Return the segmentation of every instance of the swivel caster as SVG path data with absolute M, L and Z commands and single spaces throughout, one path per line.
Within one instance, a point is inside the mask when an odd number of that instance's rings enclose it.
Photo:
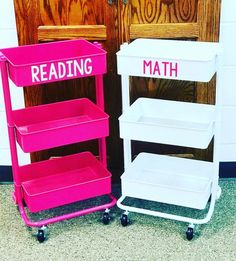
M 220 186 L 217 187 L 216 196 L 216 200 L 220 200 L 219 199 L 222 193 L 222 190 Z M 211 201 L 212 195 L 211 195 L 208 201 L 209 203 Z
M 107 225 L 108 224 L 110 223 L 111 218 L 109 212 L 109 210 L 105 210 L 105 212 L 103 214 L 102 220 L 103 224 Z
M 47 234 L 47 232 L 48 228 L 45 226 L 42 227 L 38 229 L 37 238 L 40 243 L 44 242 L 46 240 L 48 232 Z
M 129 214 L 124 214 L 126 213 L 122 214 L 120 218 L 121 224 L 121 225 L 125 227 L 126 226 L 128 225 L 130 221 L 129 222 L 128 215 Z
M 194 225 L 189 225 L 186 232 L 186 236 L 187 240 L 191 241 L 193 239 L 194 233 Z
M 218 200 L 220 198 L 222 191 L 221 187 L 219 186 L 218 185 L 216 196 L 216 200 Z

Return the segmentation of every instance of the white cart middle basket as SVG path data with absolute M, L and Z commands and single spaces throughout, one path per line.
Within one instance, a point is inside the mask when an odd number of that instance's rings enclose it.
M 128 212 L 135 212 L 189 223 L 186 234 L 188 240 L 193 239 L 196 224 L 206 223 L 210 220 L 214 210 L 215 202 L 220 196 L 221 190 L 218 184 L 219 174 L 219 158 L 220 100 L 220 92 L 221 86 L 218 75 L 216 83 L 216 100 L 214 105 L 164 100 L 149 98 L 138 98 L 131 106 L 130 101 L 130 76 L 158 78 L 202 82 L 209 82 L 218 71 L 219 65 L 219 56 L 221 49 L 218 43 L 149 39 L 138 39 L 129 44 L 125 43 L 117 54 L 118 73 L 122 80 L 122 99 L 123 113 L 119 119 L 120 136 L 123 140 L 124 150 L 124 173 L 121 178 L 122 195 L 118 201 L 118 207 L 126 211 L 121 215 L 121 223 L 124 227 L 129 223 Z M 131 140 L 165 144 L 203 149 L 207 148 L 214 137 L 213 162 L 147 153 L 140 153 L 133 161 L 131 146 Z M 157 211 L 130 205 L 123 203 L 126 197 L 136 198 L 201 210 L 205 209 L 210 198 L 209 208 L 205 217 L 200 219 Z

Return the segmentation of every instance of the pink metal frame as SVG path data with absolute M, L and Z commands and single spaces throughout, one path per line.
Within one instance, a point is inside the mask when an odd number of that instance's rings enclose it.
M 107 209 L 114 206 L 117 200 L 112 194 L 107 194 L 111 201 L 105 204 L 74 212 L 39 221 L 33 221 L 29 220 L 24 208 L 22 191 L 21 183 L 19 175 L 19 163 L 17 154 L 16 139 L 14 123 L 12 117 L 12 108 L 10 92 L 8 76 L 7 61 L 6 57 L 0 52 L 0 65 L 2 81 L 5 104 L 6 113 L 8 128 L 8 132 L 10 147 L 12 164 L 12 168 L 14 184 L 14 189 L 13 198 L 16 204 L 18 205 L 21 217 L 26 225 L 32 227 L 41 227 L 50 224 L 58 222 L 63 220 L 70 219 L 98 211 Z M 99 107 L 104 110 L 103 82 L 103 75 L 95 75 L 96 93 L 96 102 Z M 106 143 L 105 138 L 99 138 L 99 156 L 100 160 L 105 168 L 107 167 L 106 156 Z M 101 48 L 101 46 L 98 42 L 93 43 L 98 47 Z

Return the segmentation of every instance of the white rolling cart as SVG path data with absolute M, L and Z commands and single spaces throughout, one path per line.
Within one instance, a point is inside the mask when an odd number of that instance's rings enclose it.
M 213 213 L 216 199 L 220 198 L 221 190 L 218 184 L 219 172 L 219 153 L 220 103 L 220 84 L 217 76 L 215 105 L 173 101 L 148 98 L 139 98 L 130 106 L 130 99 L 129 76 L 149 77 L 202 82 L 209 82 L 214 74 L 218 72 L 221 48 L 218 43 L 149 39 L 138 39 L 129 44 L 125 43 L 117 54 L 118 73 L 122 80 L 122 99 L 123 113 L 119 119 L 120 129 L 120 135 L 124 143 L 124 173 L 121 178 L 122 195 L 118 201 L 118 207 L 126 211 L 121 215 L 121 223 L 124 227 L 129 223 L 128 212 L 134 212 L 156 216 L 189 223 L 186 233 L 188 241 L 193 238 L 195 224 L 208 223 Z M 132 161 L 131 140 L 135 140 L 196 148 L 206 149 L 214 137 L 213 162 L 209 162 L 148 153 L 141 153 Z M 204 218 L 198 219 L 135 207 L 122 203 L 126 197 L 136 198 L 202 210 L 207 207 L 207 203 L 211 197 L 207 214 Z

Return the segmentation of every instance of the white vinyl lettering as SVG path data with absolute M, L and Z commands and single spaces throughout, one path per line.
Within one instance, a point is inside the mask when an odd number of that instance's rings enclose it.
M 63 79 L 67 79 L 80 76 L 93 74 L 92 73 L 93 69 L 92 63 L 92 59 L 91 58 L 88 58 L 84 59 L 74 60 L 70 60 L 63 62 L 62 61 L 46 64 L 41 64 L 38 66 L 31 66 L 31 70 L 32 82 L 35 83 L 57 80 Z M 174 72 L 174 67 L 173 70 Z
M 32 78 L 32 82 L 39 82 L 40 80 L 38 76 L 39 74 L 39 67 L 37 66 L 31 66 L 31 72 Z
M 72 72 L 72 65 L 73 61 L 71 60 L 72 61 L 67 61 L 66 64 L 68 64 L 68 72 L 67 77 L 73 77 L 74 76 Z
M 58 62 L 58 71 L 57 69 L 58 73 L 58 78 L 61 79 L 65 77 L 66 75 L 66 67 L 64 63 L 62 62 Z
M 48 64 L 42 64 L 41 66 L 40 64 L 40 69 L 41 81 L 46 81 L 49 79 L 46 77 L 47 75 L 48 74 L 46 69 L 47 65 Z
M 83 62 L 82 58 L 80 61 L 80 65 L 75 59 L 74 64 L 74 72 L 78 71 L 82 76 L 84 73 Z
M 52 64 L 50 68 L 49 76 L 48 79 L 51 80 L 53 79 L 54 76 L 54 79 L 57 79 L 57 72 L 54 64 Z
M 84 69 L 85 69 L 85 73 L 88 74 L 92 73 L 92 65 L 91 67 L 92 60 L 89 58 L 85 60 L 85 64 Z

